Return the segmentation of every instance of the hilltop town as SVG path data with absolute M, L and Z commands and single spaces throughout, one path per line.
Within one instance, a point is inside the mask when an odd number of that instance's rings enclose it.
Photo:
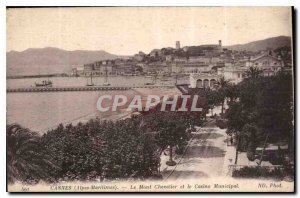
M 74 68 L 72 72 L 72 76 L 119 76 L 135 76 L 139 75 L 156 76 L 169 76 L 188 75 L 195 79 L 191 79 L 191 87 L 209 86 L 215 82 L 219 76 L 224 76 L 226 80 L 236 83 L 240 82 L 243 78 L 243 73 L 251 66 L 255 66 L 262 70 L 265 76 L 275 75 L 280 70 L 284 70 L 291 71 L 291 49 L 287 46 L 275 49 L 269 48 L 257 51 L 233 50 L 222 46 L 222 42 L 220 39 L 217 44 L 181 47 L 180 41 L 176 41 L 174 48 L 170 47 L 158 49 L 154 49 L 148 54 L 141 51 L 130 57 L 105 60 L 87 63 L 80 67 Z
M 6 191 L 11 192 L 201 192 L 295 192 L 295 92 L 294 59 L 295 8 L 290 6 L 238 7 L 231 6 L 207 7 L 196 6 L 178 7 L 91 7 L 8 7 L 6 9 L 6 96 L 4 113 L 6 125 Z

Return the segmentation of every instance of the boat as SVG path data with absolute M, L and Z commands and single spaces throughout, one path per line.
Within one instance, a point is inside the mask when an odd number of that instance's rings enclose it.
M 143 84 L 145 85 L 154 85 L 154 83 L 153 83 L 148 82 L 148 83 Z
M 110 83 L 106 82 L 105 83 L 104 81 L 103 86 L 110 86 Z
M 90 83 L 92 84 L 88 84 L 85 86 L 94 86 L 94 83 Z
M 38 87 L 52 87 L 53 84 L 52 81 L 48 80 L 44 80 L 40 83 L 35 82 L 35 86 Z

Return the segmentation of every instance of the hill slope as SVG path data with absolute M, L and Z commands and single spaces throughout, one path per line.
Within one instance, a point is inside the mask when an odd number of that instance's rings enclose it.
M 66 72 L 70 73 L 72 68 L 83 64 L 106 59 L 112 59 L 120 57 L 104 51 L 86 51 L 84 50 L 68 51 L 56 48 L 48 48 L 31 48 L 21 52 L 14 51 L 8 52 L 6 57 L 7 63 L 7 75 L 19 75 L 42 74 L 61 73 Z
M 262 40 L 252 42 L 244 44 L 240 44 L 236 45 L 228 46 L 226 48 L 234 50 L 241 50 L 254 51 L 265 50 L 266 48 L 270 48 L 275 49 L 279 47 L 287 46 L 291 46 L 291 38 L 286 36 L 280 36 L 278 37 L 274 37 Z

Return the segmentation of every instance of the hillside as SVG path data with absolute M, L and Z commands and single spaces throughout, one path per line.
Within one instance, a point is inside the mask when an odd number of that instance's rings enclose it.
M 266 48 L 270 48 L 274 49 L 285 46 L 291 46 L 291 38 L 286 36 L 281 36 L 277 37 L 274 37 L 262 40 L 252 42 L 244 44 L 240 44 L 236 45 L 228 46 L 226 48 L 234 50 L 241 50 L 254 51 L 265 50 Z
M 48 74 L 70 72 L 73 67 L 80 66 L 86 63 L 107 59 L 112 59 L 120 57 L 104 51 L 88 51 L 84 50 L 68 51 L 56 48 L 48 48 L 31 48 L 21 52 L 11 51 L 7 53 L 7 75 L 20 75 L 43 74 Z
M 114 59 L 123 56 L 119 56 L 111 54 L 102 50 L 100 51 L 90 51 L 84 50 L 68 51 L 56 48 L 47 47 L 49 48 L 31 48 L 21 52 L 13 51 L 7 53 L 7 76 L 24 75 L 31 75 L 63 73 L 70 73 L 72 68 L 88 63 L 106 59 Z M 235 45 L 224 47 L 226 48 L 236 50 L 241 50 L 254 51 L 265 50 L 266 48 L 270 48 L 274 49 L 285 46 L 291 46 L 291 38 L 286 36 L 279 36 L 257 41 L 250 42 L 250 43 Z M 126 58 L 125 56 L 122 58 Z

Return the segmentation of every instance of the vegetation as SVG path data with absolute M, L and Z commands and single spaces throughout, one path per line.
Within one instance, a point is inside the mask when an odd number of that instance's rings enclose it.
M 225 100 L 227 96 L 228 88 L 230 84 L 228 80 L 224 80 L 226 79 L 223 77 L 221 77 L 218 81 L 217 83 L 218 87 L 218 92 L 219 100 L 221 100 L 221 112 L 222 116 L 224 112 L 224 106 Z
M 291 67 L 292 65 L 292 51 L 291 46 L 285 45 L 287 46 L 280 47 L 275 49 L 274 51 L 276 56 L 280 56 L 280 57 L 282 60 L 284 64 L 285 65 Z
M 110 121 L 101 121 L 98 119 L 91 120 L 84 124 L 80 123 L 75 126 L 71 125 L 64 126 L 60 125 L 55 129 L 48 132 L 42 136 L 23 128 L 18 125 L 7 125 L 8 159 L 8 181 L 13 184 L 16 180 L 28 183 L 37 182 L 41 180 L 52 182 L 58 181 L 79 180 L 108 180 L 139 179 L 160 178 L 159 170 L 160 164 L 160 157 L 162 150 L 169 146 L 178 148 L 184 146 L 188 141 L 193 122 L 189 116 L 184 116 L 169 112 L 168 113 L 155 111 L 143 116 L 135 116 L 129 119 L 114 122 Z M 170 160 L 172 163 L 172 152 L 170 152 Z
M 252 178 L 270 178 L 282 180 L 286 175 L 286 171 L 282 169 L 277 168 L 273 169 L 269 169 L 265 167 L 255 166 L 257 167 L 246 167 L 242 168 L 239 170 L 234 170 L 232 175 L 233 177 Z
M 173 112 L 164 112 L 156 111 L 155 113 L 155 117 L 156 121 L 154 126 L 157 133 L 156 133 L 155 137 L 159 146 L 162 148 L 166 148 L 169 147 L 170 158 L 166 165 L 168 165 L 172 166 L 176 164 L 172 159 L 173 149 L 176 146 L 178 146 L 179 150 L 183 151 L 182 150 L 187 143 L 191 130 L 186 130 L 191 127 L 192 123 L 188 121 L 185 117 L 180 114 Z
M 228 123 L 228 133 L 234 133 L 237 140 L 237 150 L 244 150 L 248 152 L 248 157 L 252 156 L 258 146 L 263 146 L 259 164 L 261 163 L 264 150 L 268 142 L 276 144 L 283 141 L 287 141 L 291 152 L 293 152 L 293 94 L 292 77 L 291 75 L 279 72 L 276 76 L 272 76 L 266 77 L 261 75 L 261 71 L 256 68 L 251 68 L 246 73 L 246 77 L 240 84 L 236 85 L 239 91 L 235 100 L 230 101 L 227 115 Z
M 30 131 L 30 130 L 22 128 L 22 127 L 16 124 L 12 124 L 7 126 L 7 131 L 6 135 L 7 143 L 7 168 L 8 182 L 12 183 L 18 180 L 24 181 L 30 183 L 34 183 L 41 179 L 45 179 L 50 177 L 50 173 L 53 168 L 59 170 L 59 168 L 51 162 L 49 155 L 44 151 L 45 147 L 41 142 L 40 136 L 36 133 Z
M 224 100 L 223 95 L 221 95 L 219 91 L 213 90 L 208 88 L 205 90 L 206 100 L 206 107 L 207 111 L 209 108 L 211 111 L 211 117 L 213 117 L 214 116 L 213 111 L 213 110 L 215 107 L 216 106 Z

